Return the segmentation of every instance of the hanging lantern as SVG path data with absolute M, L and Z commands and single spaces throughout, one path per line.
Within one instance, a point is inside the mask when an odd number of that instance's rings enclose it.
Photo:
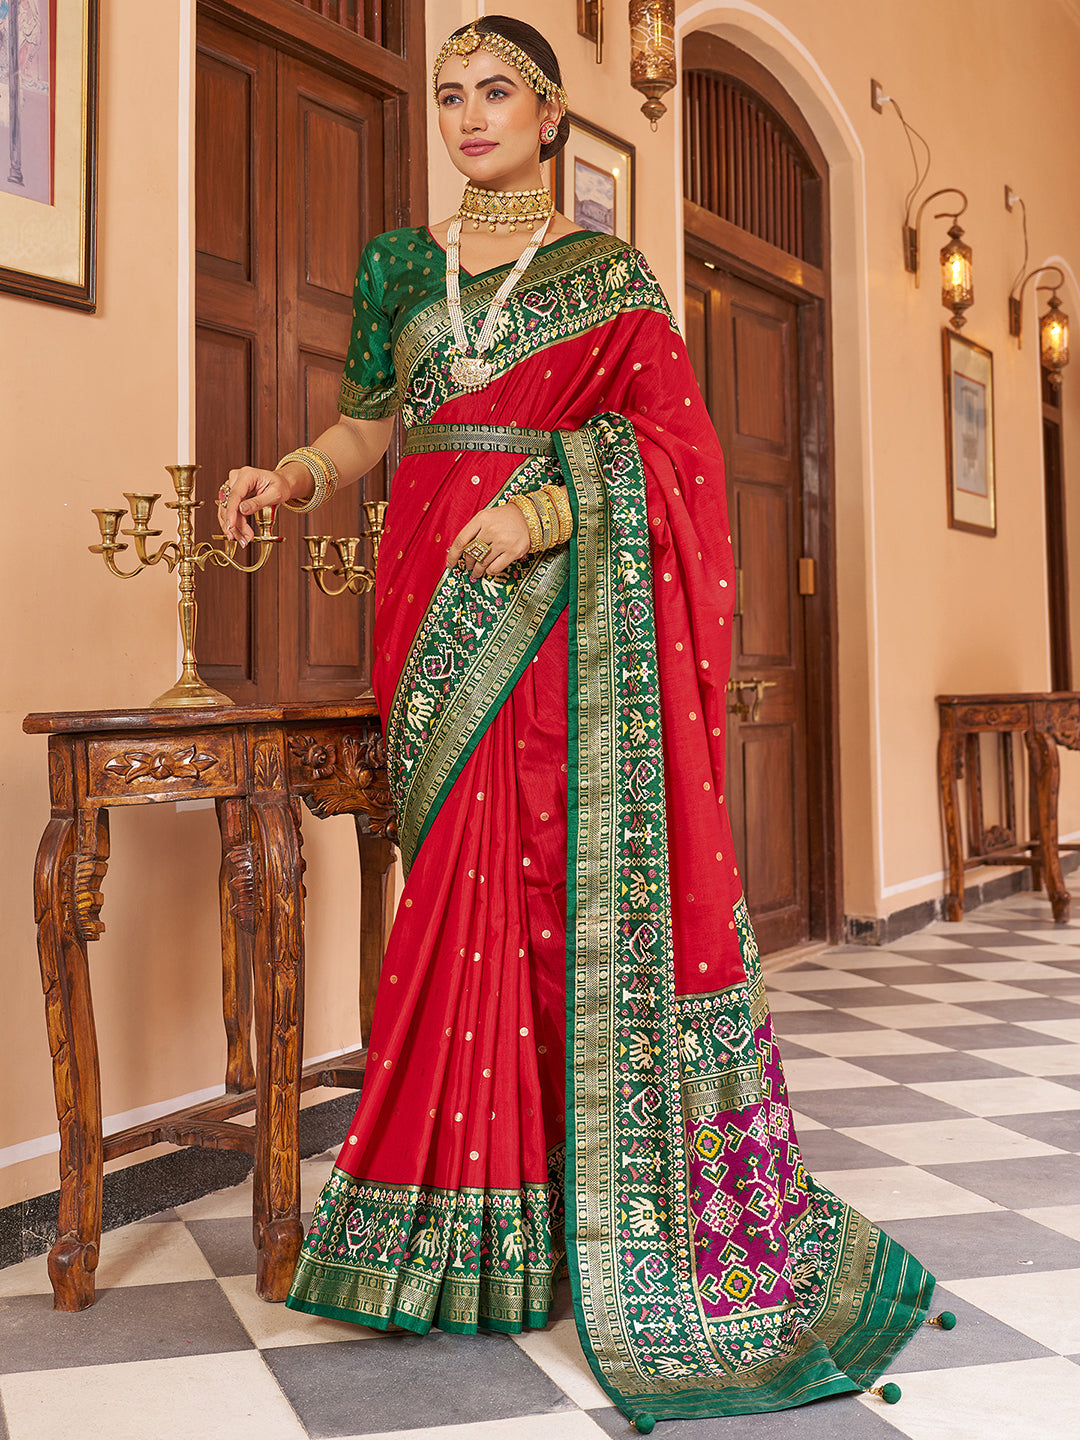
M 940 253 L 942 280 L 942 303 L 944 307 L 953 311 L 953 317 L 949 323 L 958 331 L 966 323 L 962 312 L 973 303 L 974 294 L 973 289 L 972 249 L 962 241 L 963 232 L 954 215 L 954 222 L 948 232 L 950 239 Z
M 655 131 L 658 119 L 667 111 L 659 97 L 675 86 L 677 79 L 675 47 L 675 0 L 630 0 L 631 58 L 631 85 L 648 97 L 641 108 Z
M 1040 321 L 1040 349 L 1042 366 L 1048 371 L 1051 385 L 1061 385 L 1061 372 L 1069 362 L 1069 339 L 1068 316 L 1060 307 L 1060 302 L 1056 289 L 1051 296 L 1048 309 Z

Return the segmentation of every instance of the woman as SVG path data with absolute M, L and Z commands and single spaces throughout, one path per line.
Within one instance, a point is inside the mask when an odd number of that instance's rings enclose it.
M 734 590 L 721 454 L 677 327 L 642 256 L 615 238 L 579 231 L 552 210 L 538 167 L 566 142 L 566 103 L 554 54 L 531 26 L 490 16 L 450 37 L 434 71 L 442 139 L 468 184 L 460 215 L 435 227 L 379 235 L 361 257 L 339 423 L 273 471 L 231 471 L 221 514 L 227 533 L 249 539 L 251 512 L 269 502 L 308 508 L 335 483 L 364 475 L 384 452 L 398 409 L 408 430 L 405 457 L 394 478 L 378 569 L 373 681 L 384 722 L 407 878 L 383 968 L 361 1103 L 306 1240 L 288 1303 L 298 1309 L 384 1328 L 516 1331 L 545 1324 L 556 1272 L 566 1254 L 582 1346 L 601 1385 L 643 1432 L 658 1418 L 772 1410 L 870 1386 L 923 1319 L 934 1280 L 896 1244 L 805 1175 L 799 1155 L 724 806 L 722 757 Z

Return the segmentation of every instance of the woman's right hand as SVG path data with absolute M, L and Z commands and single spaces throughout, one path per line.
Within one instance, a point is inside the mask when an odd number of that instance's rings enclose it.
M 306 468 L 293 462 L 280 472 L 245 466 L 229 471 L 227 483 L 218 492 L 218 516 L 225 539 L 238 541 L 242 547 L 247 545 L 254 533 L 249 517 L 265 506 L 276 506 L 302 492 L 306 477 L 310 491 L 312 481 Z

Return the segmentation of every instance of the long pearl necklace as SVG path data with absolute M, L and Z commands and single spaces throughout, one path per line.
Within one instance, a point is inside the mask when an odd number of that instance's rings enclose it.
M 490 382 L 495 366 L 484 358 L 492 344 L 499 315 L 514 287 L 523 274 L 544 239 L 551 222 L 550 215 L 541 228 L 535 231 L 529 243 L 496 294 L 487 312 L 473 354 L 469 354 L 469 341 L 465 329 L 460 292 L 460 244 L 461 218 L 455 218 L 448 227 L 446 277 L 448 306 L 457 354 L 451 362 L 451 374 L 456 384 L 467 392 L 480 391 Z

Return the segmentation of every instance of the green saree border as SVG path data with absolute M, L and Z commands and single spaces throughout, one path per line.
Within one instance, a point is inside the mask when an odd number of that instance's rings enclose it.
M 471 581 L 458 569 L 450 570 L 439 583 L 413 641 L 391 703 L 387 727 L 388 774 L 397 805 L 403 870 L 407 874 L 445 799 L 490 724 L 567 604 L 569 555 L 564 547 L 538 555 L 512 572 L 509 582 Z M 458 626 L 463 586 L 474 588 L 469 598 L 479 610 L 477 648 L 468 663 L 461 663 L 464 652 L 446 644 Z M 535 456 L 516 468 L 489 504 L 493 505 L 525 488 L 548 463 Z M 417 760 L 405 753 L 414 729 L 424 746 Z
M 859 1392 L 871 1385 L 922 1323 L 934 1278 L 875 1226 L 809 1179 L 800 1164 L 791 1183 L 805 1201 L 786 1229 L 789 1250 L 800 1262 L 794 1296 L 768 1309 L 709 1313 L 699 1290 L 689 1148 L 693 1127 L 762 1106 L 769 1092 L 763 1064 L 772 1064 L 772 1044 L 752 927 L 741 899 L 734 908 L 746 979 L 711 996 L 675 996 L 662 741 L 658 711 L 645 721 L 658 670 L 649 539 L 644 526 L 645 474 L 632 425 L 623 416 L 603 415 L 556 440 L 575 521 L 570 601 L 567 916 L 567 1102 L 566 1245 L 578 1332 L 590 1369 L 604 1391 L 630 1419 L 728 1416 L 788 1409 L 828 1395 Z M 681 1022 L 725 1006 L 737 1021 L 712 1048 L 703 1039 L 688 1061 L 680 1058 Z M 758 1316 L 782 1323 L 790 1310 L 795 1328 L 778 1352 L 742 1354 Z M 647 853 L 649 887 L 633 872 Z M 833 1236 L 822 1248 L 817 1226 Z

